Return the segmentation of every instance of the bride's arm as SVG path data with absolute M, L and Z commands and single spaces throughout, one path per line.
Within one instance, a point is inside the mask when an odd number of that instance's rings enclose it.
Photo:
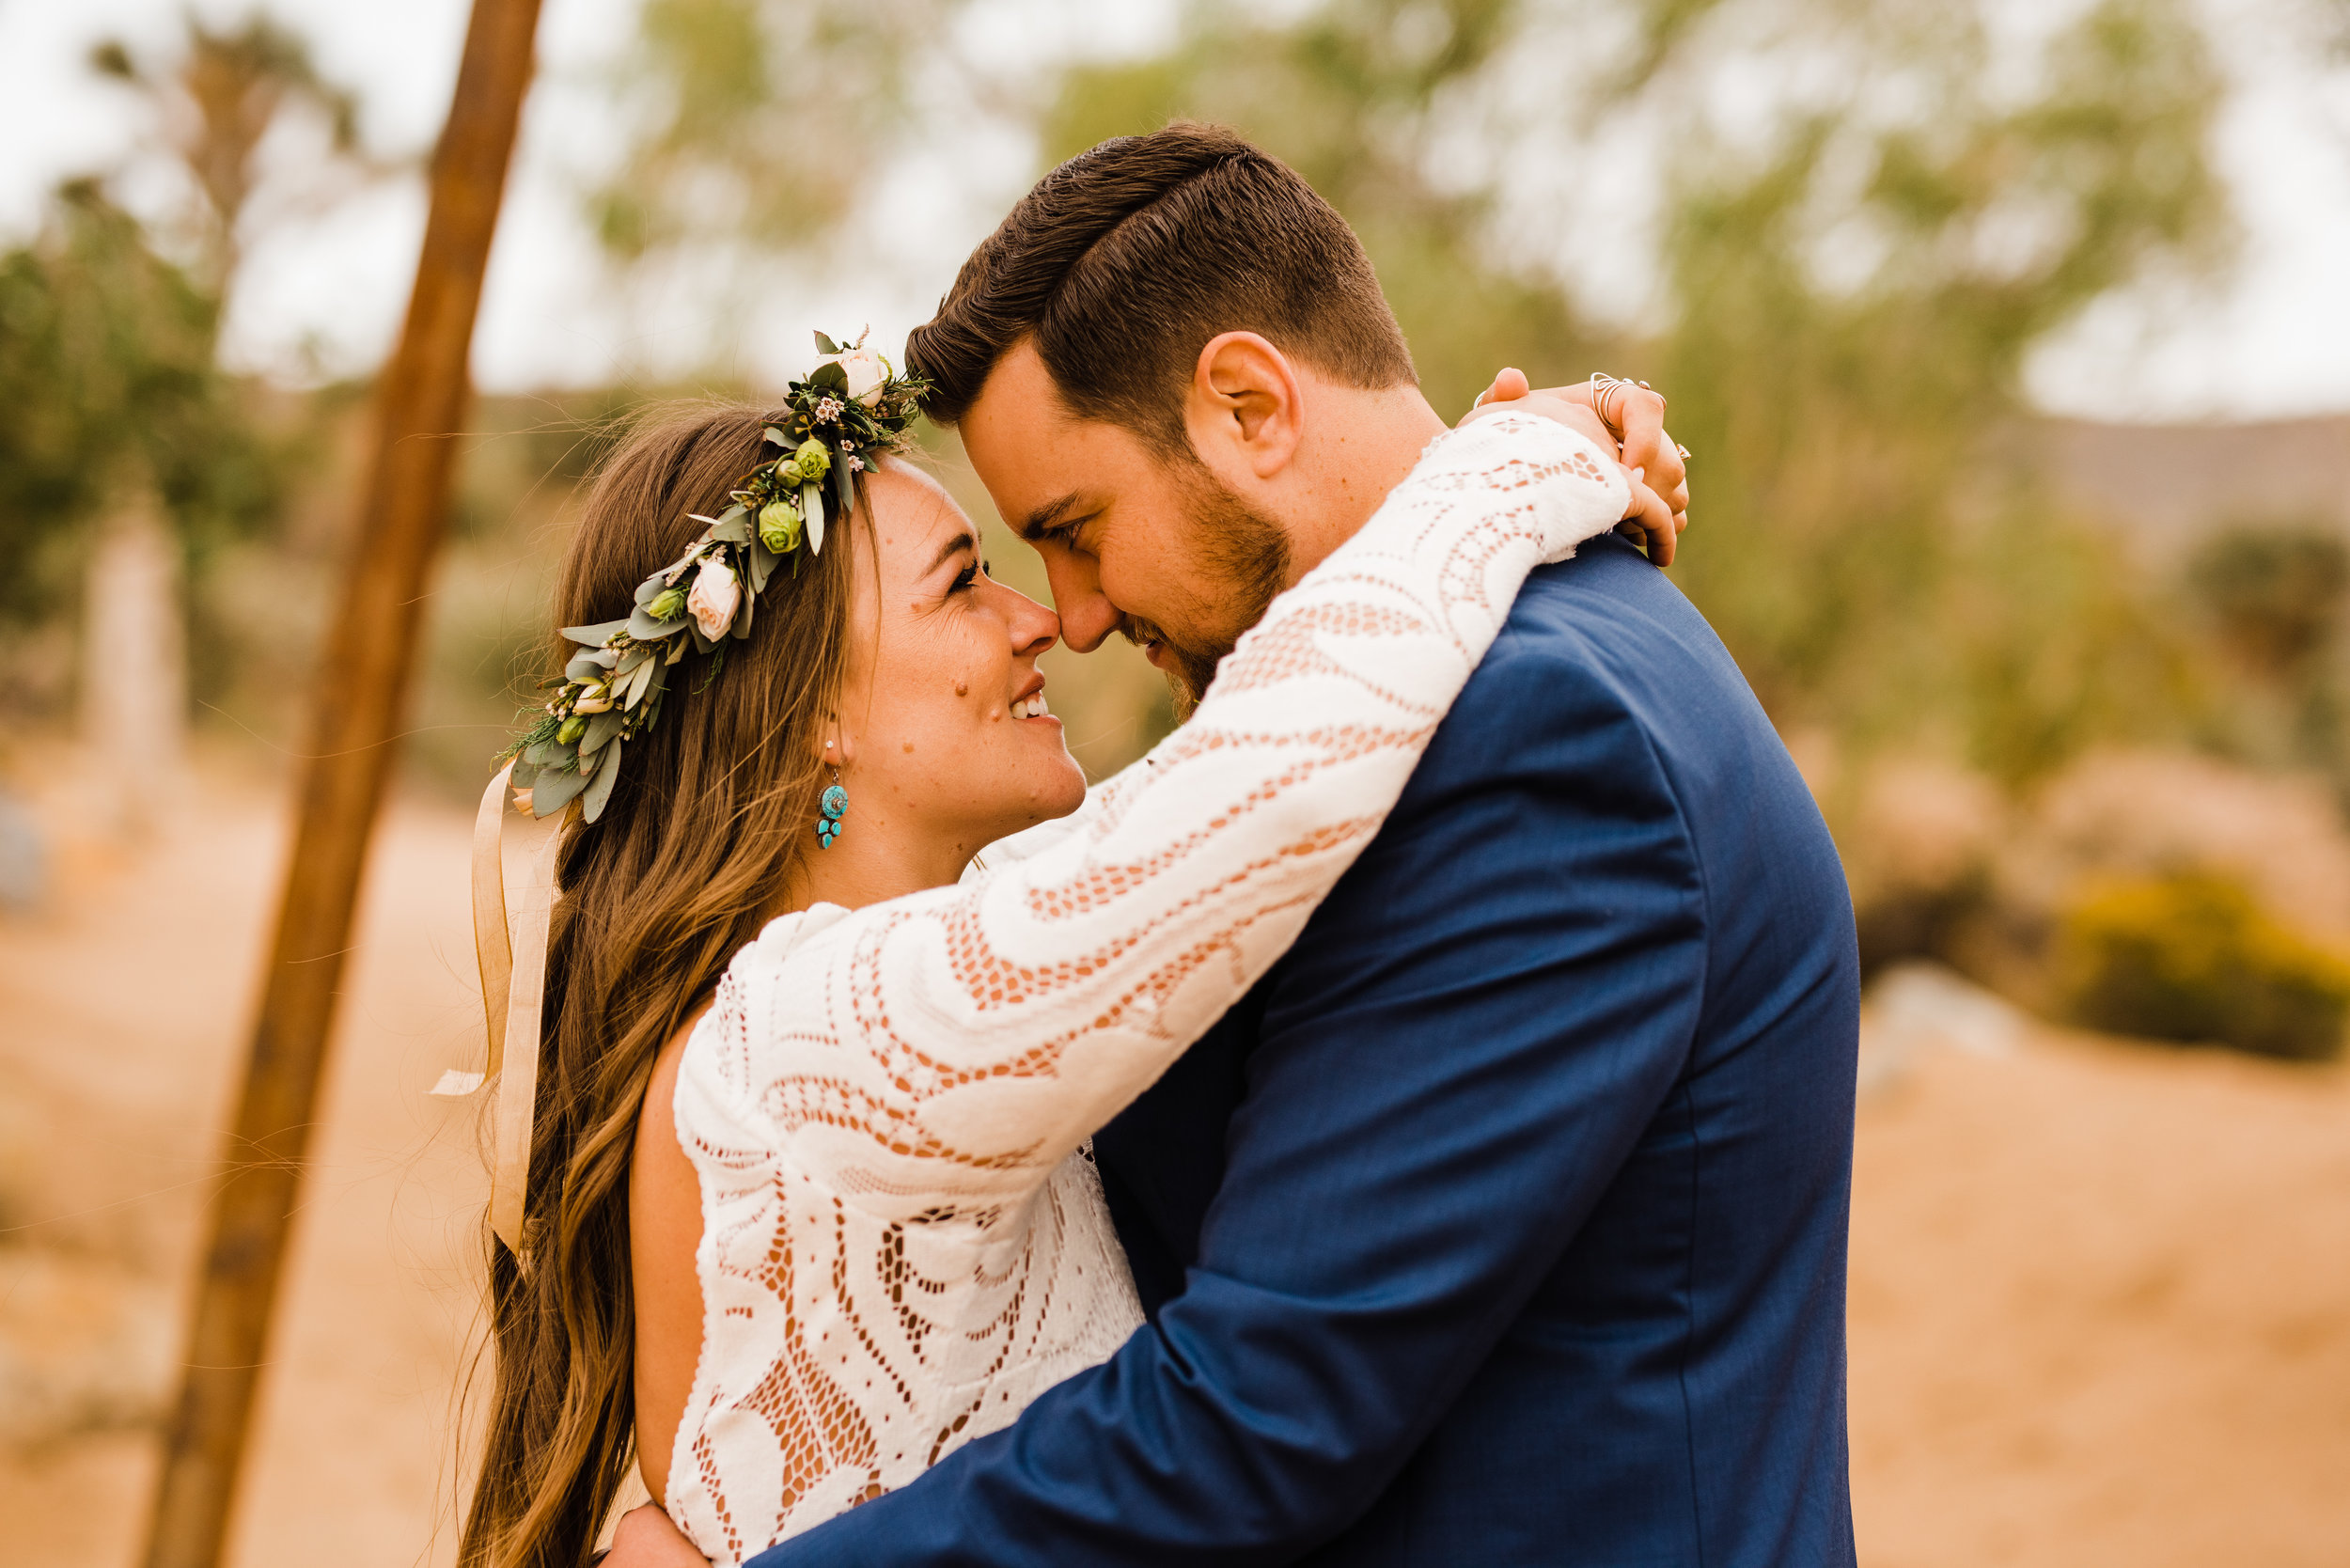
M 702 1341 L 703 1300 L 696 1256 L 703 1230 L 698 1177 L 676 1132 L 674 1100 L 681 1058 L 692 1028 L 689 1023 L 657 1055 L 636 1127 L 629 1173 L 628 1231 L 634 1325 L 633 1388 L 639 1472 L 652 1499 L 666 1502 L 676 1433 L 688 1405 Z
M 681 1116 L 767 1133 L 798 1168 L 849 1200 L 902 1217 L 978 1218 L 1033 1189 L 1043 1173 L 1143 1090 L 1269 966 L 1386 819 L 1437 724 L 1497 633 L 1527 573 L 1625 516 L 1630 489 L 1611 455 L 1574 430 L 1525 413 L 1499 413 L 1440 437 L 1367 525 L 1274 604 L 1229 658 L 1189 723 L 1096 795 L 1087 824 L 1058 843 L 973 881 L 846 913 L 822 909 L 778 925 L 736 959 L 678 1089 Z

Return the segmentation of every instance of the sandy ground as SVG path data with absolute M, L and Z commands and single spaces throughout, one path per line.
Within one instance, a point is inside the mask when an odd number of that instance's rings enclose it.
M 1854 1229 L 1852 1400 L 1856 1502 L 1863 1561 L 1876 1568 L 2004 1564 L 2340 1568 L 2350 1548 L 2350 1074 L 2053 1035 L 1923 1008 L 1875 1051 L 1861 1118 Z M 71 790 L 38 802 L 58 839 L 52 898 L 38 914 L 0 918 L 0 1502 L 12 1562 L 104 1568 L 133 1563 L 152 1472 L 150 1413 L 168 1380 L 198 1211 L 244 1033 L 285 835 L 274 791 L 214 765 L 186 808 L 137 848 L 107 841 Z M 446 807 L 396 808 L 377 849 L 305 1208 L 229 1561 L 388 1568 L 449 1561 L 450 1420 L 474 1305 L 469 1271 L 481 1191 L 469 1113 L 423 1095 L 443 1066 L 471 1063 L 478 1033 L 463 886 L 467 820 Z

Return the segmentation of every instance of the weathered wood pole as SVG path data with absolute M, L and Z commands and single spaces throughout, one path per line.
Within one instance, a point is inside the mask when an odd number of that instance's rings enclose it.
M 540 0 L 474 0 L 451 110 L 431 165 L 430 213 L 403 334 L 377 388 L 375 443 L 345 595 L 318 674 L 317 710 L 296 837 L 238 1109 L 211 1215 L 212 1231 L 188 1331 L 184 1382 L 168 1431 L 147 1544 L 146 1568 L 215 1568 L 223 1550 L 292 1216 L 366 853 L 394 751 L 430 569 L 445 526 L 455 443 L 467 409 L 469 347 L 520 112 L 529 81 Z

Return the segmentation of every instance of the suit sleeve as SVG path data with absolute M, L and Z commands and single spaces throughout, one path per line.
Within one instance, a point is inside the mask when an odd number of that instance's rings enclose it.
M 1286 1562 L 1341 1530 L 1367 1509 L 1448 1409 L 1575 1234 L 1682 1073 L 1705 984 L 1702 877 L 1670 787 L 1643 733 L 1585 661 L 1505 635 L 1442 729 L 1393 819 L 1271 977 L 1246 1093 L 1230 1130 L 1226 1175 L 1183 1293 L 1107 1362 L 1056 1387 L 1010 1428 L 954 1453 L 922 1479 L 759 1557 L 760 1568 L 1074 1563 Z

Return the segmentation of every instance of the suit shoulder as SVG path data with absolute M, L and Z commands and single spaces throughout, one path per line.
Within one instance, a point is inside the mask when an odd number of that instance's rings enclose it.
M 1679 685 L 1732 686 L 1743 696 L 1745 684 L 1709 626 L 1668 579 L 1628 543 L 1611 535 L 1588 541 L 1574 558 L 1535 571 L 1521 590 L 1500 635 L 1462 695 L 1461 705 L 1533 702 L 1543 708 L 1593 704 L 1637 708 L 1644 688 L 1660 675 Z
M 1428 780 L 1488 788 L 1516 784 L 1548 797 L 1563 779 L 1579 779 L 1584 790 L 1604 779 L 1607 791 L 1635 788 L 1660 795 L 1668 790 L 1654 756 L 1653 704 L 1639 686 L 1641 666 L 1657 663 L 1670 638 L 1653 614 L 1643 613 L 1637 600 L 1651 582 L 1608 582 L 1614 572 L 1579 571 L 1581 557 L 1538 571 L 1525 585 L 1498 635 L 1442 722 L 1420 771 Z M 1636 572 L 1656 576 L 1643 558 L 1632 553 Z
M 1717 635 L 1674 585 L 1628 542 L 1609 535 L 1588 542 L 1575 557 L 1530 575 L 1497 639 L 1467 684 L 1438 738 L 1450 765 L 1468 775 L 1500 766 L 1511 753 L 1575 762 L 1628 784 L 1635 775 L 1703 805 L 1725 786 L 1803 792 L 1770 721 Z

